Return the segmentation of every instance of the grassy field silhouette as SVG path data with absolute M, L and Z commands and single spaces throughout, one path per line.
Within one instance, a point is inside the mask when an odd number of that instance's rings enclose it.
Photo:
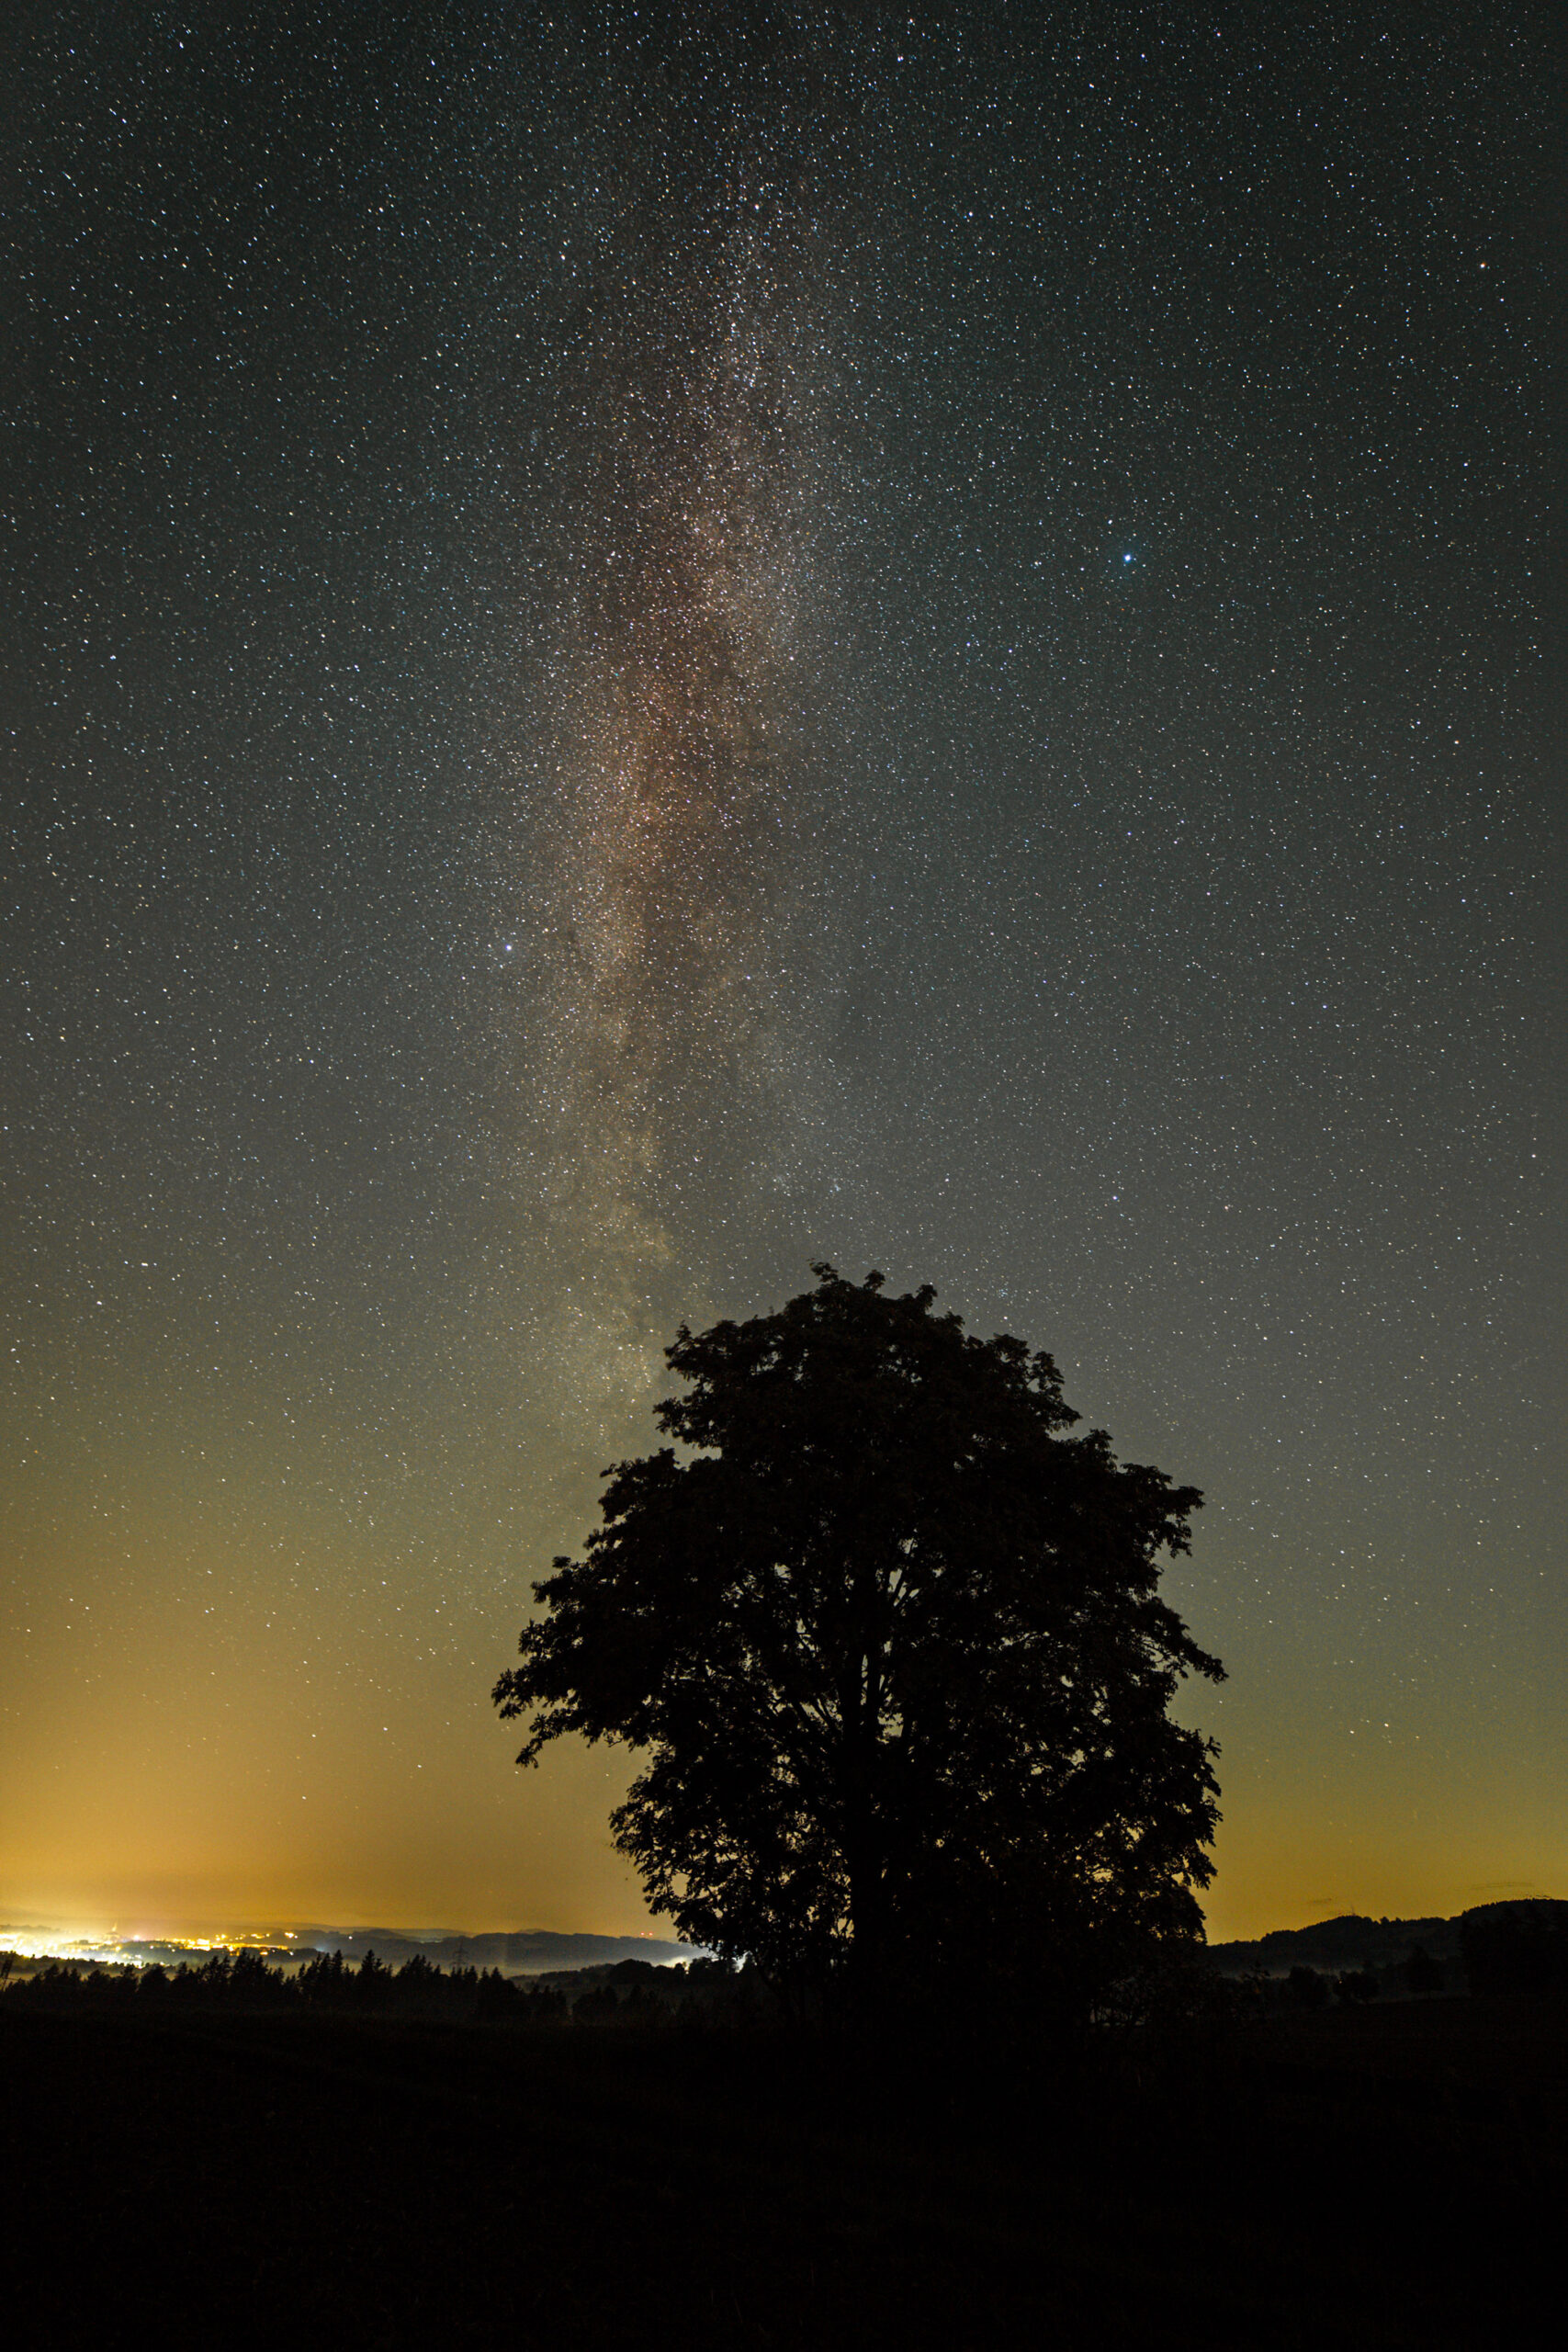
M 1563 2207 L 1568 2007 L 1548 1996 L 1461 1997 L 1270 2014 L 1157 2042 L 1137 2037 L 1075 2058 L 988 2045 L 980 2032 L 857 2043 L 773 2030 L 592 2024 L 453 2026 L 345 2015 L 65 2013 L 0 1998 L 0 2057 L 10 2110 L 12 2269 L 6 2298 L 18 2341 L 600 2346 L 671 2336 L 689 2346 L 935 2344 L 983 2352 L 1005 2343 L 1416 2346 L 1513 2340 L 1528 2322 Z

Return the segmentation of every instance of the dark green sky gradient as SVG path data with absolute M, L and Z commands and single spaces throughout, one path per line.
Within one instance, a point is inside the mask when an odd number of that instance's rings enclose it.
M 649 1442 L 659 1346 L 678 1319 L 775 1305 L 827 1254 L 1055 1350 L 1077 1408 L 1210 1499 L 1171 1591 L 1233 1678 L 1193 1705 L 1224 1744 L 1216 1933 L 1564 1888 L 1559 739 L 1548 683 L 1550 58 L 1540 21 L 1523 10 L 1127 10 L 1084 37 L 1044 10 L 919 12 L 916 19 L 589 10 L 34 10 L 17 48 L 0 725 L 8 817 L 3 1914 L 17 1919 L 317 1917 L 622 1928 L 642 1913 L 605 1840 L 606 1759 L 562 1758 L 520 1783 L 486 1696 L 549 1555 L 581 1534 L 604 1463 Z M 637 827 L 595 798 L 592 727 L 644 778 Z M 653 683 L 689 696 L 697 735 L 640 717 Z

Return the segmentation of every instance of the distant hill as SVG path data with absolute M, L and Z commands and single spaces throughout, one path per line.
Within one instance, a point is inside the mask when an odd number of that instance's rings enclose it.
M 1450 1982 L 1458 1984 L 1485 1963 L 1489 1976 L 1497 1966 L 1516 1973 L 1525 1952 L 1535 1956 L 1523 1963 L 1536 1972 L 1561 1970 L 1560 1951 L 1568 1945 L 1568 1904 L 1543 1898 L 1483 1905 L 1453 1917 L 1380 1918 L 1347 1914 L 1298 1929 L 1277 1929 L 1259 1939 L 1209 1946 L 1211 1962 L 1224 1976 L 1285 1975 L 1294 1967 L 1309 1967 L 1328 1974 L 1370 1968 L 1373 1973 L 1398 1967 L 1418 1943 L 1431 1958 L 1453 1971 Z
M 542 1931 L 495 1932 L 464 1935 L 456 1931 L 432 1934 L 377 1928 L 348 1931 L 311 1925 L 296 1931 L 292 1948 L 297 1951 L 336 1951 L 355 1962 L 370 1950 L 385 1963 L 397 1967 L 417 1955 L 442 1968 L 497 1969 L 508 1975 L 542 1975 L 614 1964 L 630 1959 L 661 1966 L 702 1956 L 698 1947 L 644 1937 L 616 1938 L 592 1934 Z
M 1377 1918 L 1346 1914 L 1302 1928 L 1275 1930 L 1258 1939 L 1210 1945 L 1211 1962 L 1224 1975 L 1282 1975 L 1299 1965 L 1334 1973 L 1364 1967 L 1377 1970 L 1399 1965 L 1418 1942 L 1435 1961 L 1458 1963 L 1461 1956 L 1461 1917 Z

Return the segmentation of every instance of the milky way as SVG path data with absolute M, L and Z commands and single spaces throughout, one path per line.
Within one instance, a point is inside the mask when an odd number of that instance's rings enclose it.
M 637 92 L 630 116 L 605 126 L 563 241 L 571 264 L 551 414 L 569 458 L 551 624 L 527 724 L 504 770 L 503 793 L 527 819 L 527 893 L 497 892 L 502 956 L 528 976 L 500 1017 L 502 1060 L 514 1080 L 512 1181 L 542 1212 L 557 1297 L 547 1337 L 574 1412 L 616 1411 L 644 1393 L 675 1316 L 704 1311 L 727 1233 L 732 1258 L 770 1229 L 820 1125 L 837 938 L 825 868 L 845 821 L 843 761 L 825 743 L 826 709 L 846 698 L 833 648 L 844 488 L 860 434 L 847 384 L 856 358 L 854 270 L 867 233 L 852 182 L 821 168 L 836 142 L 812 43 L 782 41 L 756 87 L 731 71 Z
M 640 254 L 633 328 L 617 312 L 628 290 L 617 275 L 598 295 L 584 339 L 601 424 L 595 501 L 580 550 L 584 578 L 560 666 L 558 880 L 550 899 L 544 942 L 555 967 L 545 991 L 543 1097 L 555 1147 L 546 1181 L 561 1225 L 593 1254 L 619 1266 L 668 1261 L 676 1247 L 763 1149 L 790 1056 L 786 989 L 790 914 L 808 878 L 812 778 L 795 719 L 804 604 L 822 593 L 817 578 L 810 318 L 800 316 L 799 255 L 787 250 L 792 226 L 738 175 L 707 253 Z

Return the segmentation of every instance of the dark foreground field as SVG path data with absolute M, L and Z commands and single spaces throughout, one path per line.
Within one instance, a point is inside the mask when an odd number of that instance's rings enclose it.
M 1041 2064 L 930 2068 L 917 2053 L 869 2063 L 762 2041 L 570 2029 L 547 2033 L 288 2018 L 159 2022 L 31 2013 L 0 2000 L 0 2075 L 6 2104 L 7 2338 L 16 2345 L 328 2346 L 942 2346 L 951 2352 L 1017 2346 L 1473 2346 L 1526 2342 L 1561 2241 L 1568 2098 L 1568 2014 L 1559 2003 L 1455 1999 L 1268 2020 L 1201 2054 L 1095 2068 L 1069 2085 Z

